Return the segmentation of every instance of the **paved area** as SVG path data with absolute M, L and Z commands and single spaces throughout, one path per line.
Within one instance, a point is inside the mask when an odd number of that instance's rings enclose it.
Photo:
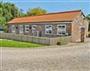
M 90 71 L 90 42 L 86 43 L 74 44 L 70 44 L 66 46 L 51 46 L 51 48 L 42 48 L 34 49 L 24 48 L 26 49 L 22 48 L 23 49 L 17 48 L 1 48 L 0 51 L 0 63 L 1 61 L 0 66 L 1 67 L 0 71 Z M 53 47 L 55 48 L 52 48 Z

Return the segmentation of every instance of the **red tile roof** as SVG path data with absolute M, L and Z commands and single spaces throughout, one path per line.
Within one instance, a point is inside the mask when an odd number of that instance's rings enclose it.
M 75 17 L 81 13 L 81 10 L 75 10 L 73 11 L 60 12 L 56 13 L 49 13 L 44 15 L 36 16 L 32 16 L 26 17 L 16 18 L 12 20 L 9 22 L 7 22 L 12 24 L 13 22 L 13 24 L 20 23 L 24 23 L 37 22 L 41 22 L 54 21 L 72 21 Z

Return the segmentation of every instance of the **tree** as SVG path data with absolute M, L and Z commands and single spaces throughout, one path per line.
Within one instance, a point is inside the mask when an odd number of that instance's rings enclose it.
M 31 16 L 42 15 L 47 13 L 47 11 L 46 10 L 39 7 L 35 8 L 29 9 L 28 8 L 27 15 Z
M 18 9 L 15 5 L 15 4 L 7 2 L 6 3 L 0 2 L 0 25 L 4 27 L 2 28 L 5 28 L 7 23 L 7 22 L 16 17 L 19 17 L 24 16 L 24 13 L 21 12 L 20 9 Z
M 90 15 L 89 13 L 86 17 L 90 22 Z
M 88 29 L 90 32 L 90 15 L 89 13 L 86 17 L 86 18 L 89 22 L 89 29 Z
M 0 17 L 0 25 L 5 26 L 6 22 L 6 21 L 5 17 Z

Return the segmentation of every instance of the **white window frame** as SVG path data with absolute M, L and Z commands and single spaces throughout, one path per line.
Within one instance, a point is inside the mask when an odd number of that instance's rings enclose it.
M 25 33 L 29 33 L 30 29 L 29 30 L 30 25 L 26 24 L 28 25 L 25 25 Z
M 57 35 L 63 35 L 64 35 L 64 34 L 62 34 L 62 32 L 66 32 L 65 33 L 65 36 L 67 34 L 66 31 L 66 24 L 61 24 L 57 25 Z M 65 26 L 64 30 L 63 28 L 59 28 L 59 26 Z M 61 34 L 59 33 L 61 32 Z
M 53 26 L 51 25 L 45 25 L 45 34 L 52 34 L 53 32 Z M 47 31 L 48 31 L 51 30 L 51 33 L 47 33 Z M 46 28 L 48 27 L 51 26 L 51 28 L 49 29 Z
M 36 30 L 37 25 L 32 25 L 32 32 L 33 34 Z
M 20 34 L 24 33 L 24 29 L 23 25 L 19 25 L 19 32 Z
M 15 25 L 11 25 L 11 31 L 12 33 L 16 33 L 16 29 Z

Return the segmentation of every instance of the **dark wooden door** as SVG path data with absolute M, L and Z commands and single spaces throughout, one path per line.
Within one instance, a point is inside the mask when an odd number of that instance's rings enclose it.
M 85 28 L 81 28 L 81 42 L 84 42 L 85 39 L 84 35 L 85 37 Z

